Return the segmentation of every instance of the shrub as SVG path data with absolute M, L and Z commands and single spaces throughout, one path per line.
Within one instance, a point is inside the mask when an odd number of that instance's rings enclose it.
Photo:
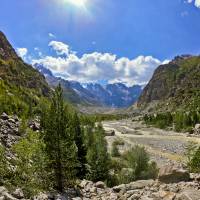
M 122 139 L 118 139 L 116 140 L 112 143 L 111 156 L 114 157 L 119 157 L 120 155 L 119 151 L 118 146 L 120 146 L 124 145 L 124 141 Z
M 187 165 L 190 171 L 190 172 L 195 173 L 200 173 L 200 146 L 198 146 L 194 143 L 190 143 L 187 148 Z
M 44 144 L 40 138 L 40 134 L 32 131 L 28 129 L 26 137 L 21 139 L 18 143 L 13 146 L 13 150 L 14 152 L 17 156 L 17 158 L 12 160 L 12 164 L 15 166 L 15 170 L 13 173 L 13 177 L 11 178 L 11 182 L 14 186 L 22 188 L 25 193 L 26 197 L 31 197 L 35 195 L 46 188 L 49 184 L 48 180 L 48 176 L 46 172 L 46 158 L 43 150 L 44 148 Z
M 137 145 L 130 150 L 131 151 L 126 152 L 120 157 L 113 159 L 111 163 L 111 167 L 110 180 L 107 182 L 108 186 L 112 187 L 116 185 L 125 184 L 141 179 L 156 179 L 158 174 L 158 168 L 156 162 L 150 162 L 149 160 L 149 156 L 144 147 L 141 147 Z
M 124 141 L 122 139 L 118 139 L 113 142 L 115 146 L 116 145 L 120 146 L 124 145 Z
M 123 155 L 123 159 L 125 160 L 127 167 L 132 169 L 131 175 L 131 179 L 134 180 L 138 179 L 142 177 L 142 173 L 147 170 L 148 170 L 149 160 L 149 156 L 144 147 L 142 147 L 138 145 L 135 145 L 131 150 L 127 152 Z
M 8 176 L 9 176 L 9 168 L 5 154 L 5 149 L 4 147 L 0 145 L 0 185 L 2 184 L 6 184 Z
M 158 168 L 156 162 L 153 161 L 148 164 L 148 168 L 143 172 L 142 173 L 141 177 L 144 179 L 156 179 L 158 176 L 159 169 Z
M 112 157 L 119 157 L 120 155 L 118 148 L 118 147 L 113 141 L 112 145 L 111 154 Z

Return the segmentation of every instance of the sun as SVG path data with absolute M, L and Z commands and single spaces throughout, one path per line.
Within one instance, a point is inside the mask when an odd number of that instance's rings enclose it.
M 67 0 L 68 2 L 78 7 L 84 7 L 86 5 L 86 1 L 88 0 Z

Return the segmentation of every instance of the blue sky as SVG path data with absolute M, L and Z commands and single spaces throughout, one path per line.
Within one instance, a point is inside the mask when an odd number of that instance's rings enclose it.
M 120 81 L 128 84 L 141 83 L 147 82 L 152 75 L 153 71 L 157 66 L 179 54 L 200 54 L 200 4 L 199 0 L 128 0 L 85 0 L 85 6 L 77 6 L 65 0 L 0 0 L 1 9 L 0 16 L 0 28 L 7 36 L 15 48 L 23 48 L 20 55 L 28 62 L 39 62 L 52 70 L 55 74 L 59 74 L 68 79 L 77 80 L 83 82 L 97 81 L 115 82 Z M 66 52 L 61 51 L 62 46 Z

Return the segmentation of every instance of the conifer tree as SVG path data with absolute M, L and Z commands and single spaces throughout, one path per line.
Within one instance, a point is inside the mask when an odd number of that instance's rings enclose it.
M 82 129 L 81 130 L 81 126 L 79 118 L 76 112 L 75 111 L 72 115 L 70 124 L 71 128 L 71 132 L 72 131 L 74 135 L 74 139 L 78 150 L 77 156 L 79 164 L 77 167 L 77 177 L 81 179 L 85 178 L 86 172 L 86 156 L 87 152 L 85 143 L 84 142 L 84 133 Z
M 103 181 L 107 179 L 108 178 L 109 170 L 110 160 L 109 156 L 107 152 L 107 144 L 105 138 L 105 133 L 100 123 L 95 129 L 94 135 L 93 142 L 89 148 L 88 150 L 87 157 L 89 168 L 89 172 L 88 177 L 89 179 L 94 181 L 98 181 L 102 180 Z
M 63 96 L 63 92 L 60 83 L 54 93 L 49 111 L 44 114 L 43 125 L 44 131 L 44 135 L 45 151 L 47 155 L 48 159 L 48 169 L 50 170 L 54 186 L 58 191 L 62 192 L 65 186 L 65 185 L 69 185 L 73 184 L 74 179 L 75 179 L 77 163 L 77 149 L 76 145 L 74 141 L 74 135 L 70 132 L 69 121 L 66 107 L 64 104 Z

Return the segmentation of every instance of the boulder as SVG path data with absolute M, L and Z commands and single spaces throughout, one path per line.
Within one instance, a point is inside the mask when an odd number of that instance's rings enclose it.
M 8 120 L 9 118 L 9 116 L 5 113 L 4 112 L 1 116 L 1 119 L 4 120 Z
M 176 194 L 172 192 L 168 191 L 160 191 L 156 193 L 153 193 L 152 196 L 156 199 L 170 200 L 174 200 L 176 196 Z
M 19 188 L 17 188 L 12 194 L 15 198 L 19 199 L 23 199 L 24 197 L 23 191 Z
M 94 184 L 90 181 L 86 180 L 82 180 L 80 184 L 78 185 L 82 188 L 86 188 L 88 185 L 91 186 Z
M 114 192 L 118 193 L 118 192 L 126 190 L 126 185 L 125 184 L 121 184 L 121 185 L 116 186 L 112 188 Z
M 106 187 L 104 182 L 100 181 L 99 181 L 94 185 L 98 188 L 100 188 L 104 189 Z
M 193 130 L 193 133 L 197 135 L 199 135 L 200 133 L 200 124 L 196 124 Z
M 138 181 L 132 182 L 126 185 L 126 189 L 127 191 L 130 190 L 142 189 L 148 186 L 152 186 L 154 184 L 154 180 L 140 180 Z
M 4 196 L 5 200 L 17 200 L 17 198 L 13 197 L 11 194 L 7 193 L 5 193 Z
M 3 193 L 8 192 L 6 188 L 2 186 L 0 186 L 0 195 L 5 194 Z
M 42 193 L 40 193 L 40 194 L 34 197 L 33 199 L 36 200 L 48 200 L 49 198 L 48 199 L 48 194 Z
M 109 130 L 111 131 L 106 131 L 106 136 L 115 136 L 115 131 L 113 130 Z
M 192 189 L 188 189 L 188 190 L 181 192 L 183 193 L 178 194 L 175 200 L 200 200 L 200 191 Z
M 30 128 L 34 131 L 39 131 L 40 129 L 40 123 L 37 121 L 33 121 L 35 120 L 29 122 L 29 128 Z
M 178 167 L 174 166 L 166 166 L 164 167 L 163 167 L 159 170 L 158 179 L 160 182 L 167 183 L 177 183 L 183 181 L 185 181 L 186 182 L 190 180 L 190 175 L 188 171 L 183 169 L 183 168 Z

